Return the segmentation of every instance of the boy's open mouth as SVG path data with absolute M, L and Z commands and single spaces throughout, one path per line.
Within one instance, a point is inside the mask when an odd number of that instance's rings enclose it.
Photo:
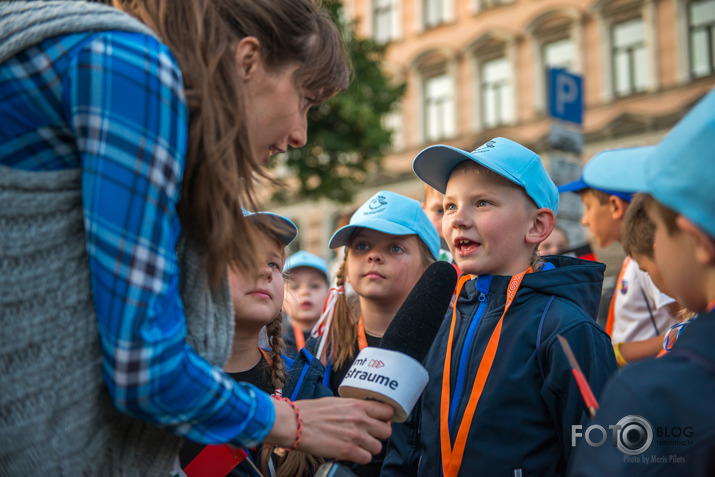
M 459 239 L 455 241 L 456 250 L 462 253 L 468 253 L 477 249 L 481 244 L 467 239 Z

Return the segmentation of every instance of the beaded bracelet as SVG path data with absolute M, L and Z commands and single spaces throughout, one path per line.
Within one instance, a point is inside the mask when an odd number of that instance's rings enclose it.
M 302 420 L 298 409 L 294 403 L 290 399 L 283 397 L 277 396 L 273 396 L 273 398 L 287 403 L 291 407 L 295 414 L 297 421 L 297 432 L 295 441 L 291 447 L 281 449 L 288 451 L 292 450 L 296 450 L 300 442 L 301 442 L 303 426 Z

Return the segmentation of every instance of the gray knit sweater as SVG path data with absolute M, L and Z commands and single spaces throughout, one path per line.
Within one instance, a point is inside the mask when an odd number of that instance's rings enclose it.
M 0 476 L 55 475 L 167 476 L 178 449 L 181 439 L 154 426 L 119 413 L 113 406 L 101 375 L 101 358 L 98 332 L 91 292 L 82 213 L 80 171 L 27 172 L 0 166 Z M 81 2 L 0 2 L 0 62 L 42 39 L 66 33 L 107 29 L 134 31 L 152 34 L 143 24 L 109 7 Z M 216 290 L 210 291 L 198 254 L 187 244 L 180 246 L 181 290 L 187 316 L 190 344 L 214 365 L 222 366 L 229 355 L 233 331 L 231 300 L 227 280 Z

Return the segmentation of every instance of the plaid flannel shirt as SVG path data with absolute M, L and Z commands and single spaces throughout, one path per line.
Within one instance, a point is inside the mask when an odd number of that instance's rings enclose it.
M 62 35 L 26 49 L 0 66 L 0 165 L 35 171 L 81 168 L 82 172 L 82 197 L 91 282 L 102 347 L 103 376 L 118 409 L 201 443 L 229 443 L 250 448 L 263 440 L 275 421 L 274 410 L 269 397 L 249 384 L 237 383 L 199 356 L 186 342 L 186 321 L 178 290 L 179 274 L 175 246 L 181 228 L 175 207 L 180 196 L 187 138 L 188 118 L 180 69 L 168 48 L 149 36 L 124 31 Z

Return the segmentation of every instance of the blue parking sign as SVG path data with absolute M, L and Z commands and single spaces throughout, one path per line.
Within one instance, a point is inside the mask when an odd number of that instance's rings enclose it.
M 583 124 L 583 80 L 581 76 L 574 74 L 562 69 L 554 68 L 549 68 L 549 109 L 551 117 L 563 121 L 579 125 Z

